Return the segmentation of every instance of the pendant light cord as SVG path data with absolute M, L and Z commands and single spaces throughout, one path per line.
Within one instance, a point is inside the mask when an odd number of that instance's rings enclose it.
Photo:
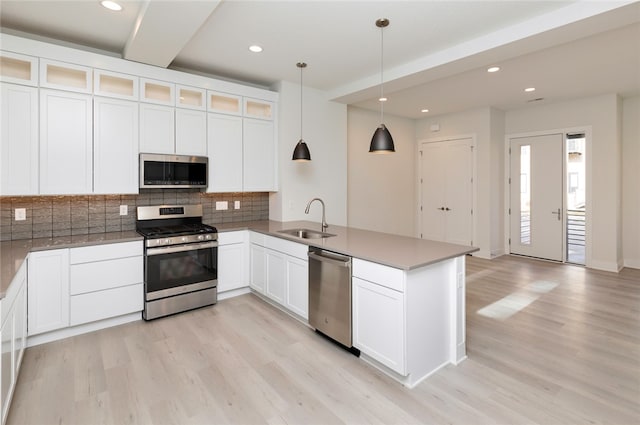
M 383 85 L 384 81 L 383 77 L 383 73 L 384 67 L 383 68 L 384 60 L 384 27 L 380 26 L 381 34 L 381 56 L 380 60 L 381 72 L 381 78 L 380 91 L 381 93 L 379 103 L 380 101 L 381 107 L 381 117 L 380 121 L 382 125 L 384 118 L 383 119 L 384 101 L 381 100 L 384 98 Z
M 302 140 L 303 130 L 303 66 L 300 66 L 300 140 Z

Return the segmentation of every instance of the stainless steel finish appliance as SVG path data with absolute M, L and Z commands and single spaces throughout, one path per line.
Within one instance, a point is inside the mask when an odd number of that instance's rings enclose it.
M 331 338 L 348 348 L 352 347 L 352 325 L 351 258 L 317 248 L 311 247 L 308 254 L 309 260 L 309 324 L 318 331 Z
M 139 188 L 207 188 L 208 164 L 208 157 L 198 156 L 141 153 L 139 158 L 140 160 L 140 175 Z
M 202 205 L 137 206 L 136 230 L 145 237 L 144 250 L 144 284 L 145 294 L 143 318 L 149 320 L 204 306 L 215 304 L 217 300 L 217 229 L 202 223 Z

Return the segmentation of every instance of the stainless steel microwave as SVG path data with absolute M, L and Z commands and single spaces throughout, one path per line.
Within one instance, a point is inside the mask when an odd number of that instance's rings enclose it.
M 208 158 L 200 156 L 162 154 L 140 153 L 140 165 L 139 169 L 140 177 L 139 188 L 207 188 L 208 164 Z

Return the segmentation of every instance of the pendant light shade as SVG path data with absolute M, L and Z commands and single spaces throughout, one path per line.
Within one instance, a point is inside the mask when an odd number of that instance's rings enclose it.
M 393 139 L 389 131 L 384 124 L 383 107 L 384 103 L 387 99 L 384 97 L 383 86 L 383 66 L 384 50 L 383 29 L 389 25 L 389 20 L 385 18 L 381 18 L 376 21 L 376 26 L 380 28 L 381 32 L 381 57 L 380 61 L 381 65 L 381 69 L 380 98 L 379 98 L 381 110 L 381 117 L 380 121 L 381 123 L 375 131 L 371 140 L 369 152 L 374 153 L 390 153 L 395 152 L 395 148 Z
M 300 69 L 300 138 L 294 149 L 292 157 L 293 161 L 303 162 L 310 161 L 311 157 L 310 152 L 307 145 L 302 137 L 303 107 L 303 101 L 302 94 L 303 90 L 302 75 L 302 70 L 308 65 L 304 62 L 300 62 L 295 65 Z
M 389 131 L 384 124 L 380 124 L 380 125 L 375 131 L 371 140 L 369 152 L 374 153 L 388 153 L 395 152 L 394 143 L 393 139 Z

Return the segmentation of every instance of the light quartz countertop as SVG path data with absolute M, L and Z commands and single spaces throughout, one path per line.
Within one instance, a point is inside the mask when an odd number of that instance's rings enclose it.
M 325 232 L 336 235 L 331 237 L 320 239 L 304 239 L 280 233 L 281 230 L 299 228 L 321 231 L 320 223 L 301 221 L 282 222 L 266 220 L 240 223 L 213 224 L 220 232 L 247 229 L 261 233 L 286 239 L 311 246 L 408 271 L 449 259 L 468 254 L 480 250 L 478 248 L 385 233 L 333 225 L 329 225 Z
M 0 242 L 0 299 L 3 299 L 9 286 L 15 275 L 25 260 L 29 252 L 96 245 L 142 240 L 144 238 L 134 231 L 127 231 L 123 232 L 113 232 L 84 235 L 69 236 L 8 241 Z
M 303 221 L 282 222 L 267 220 L 229 223 L 207 223 L 216 227 L 219 232 L 242 230 L 249 230 L 354 257 L 408 271 L 445 260 L 475 252 L 478 248 L 372 231 L 333 225 L 329 225 L 325 231 L 336 236 L 320 239 L 304 239 L 280 233 L 281 230 L 300 228 L 321 231 L 321 225 L 315 222 Z M 142 240 L 142 236 L 133 231 L 71 236 L 0 242 L 0 299 L 4 298 L 11 281 L 26 258 L 29 252 Z

